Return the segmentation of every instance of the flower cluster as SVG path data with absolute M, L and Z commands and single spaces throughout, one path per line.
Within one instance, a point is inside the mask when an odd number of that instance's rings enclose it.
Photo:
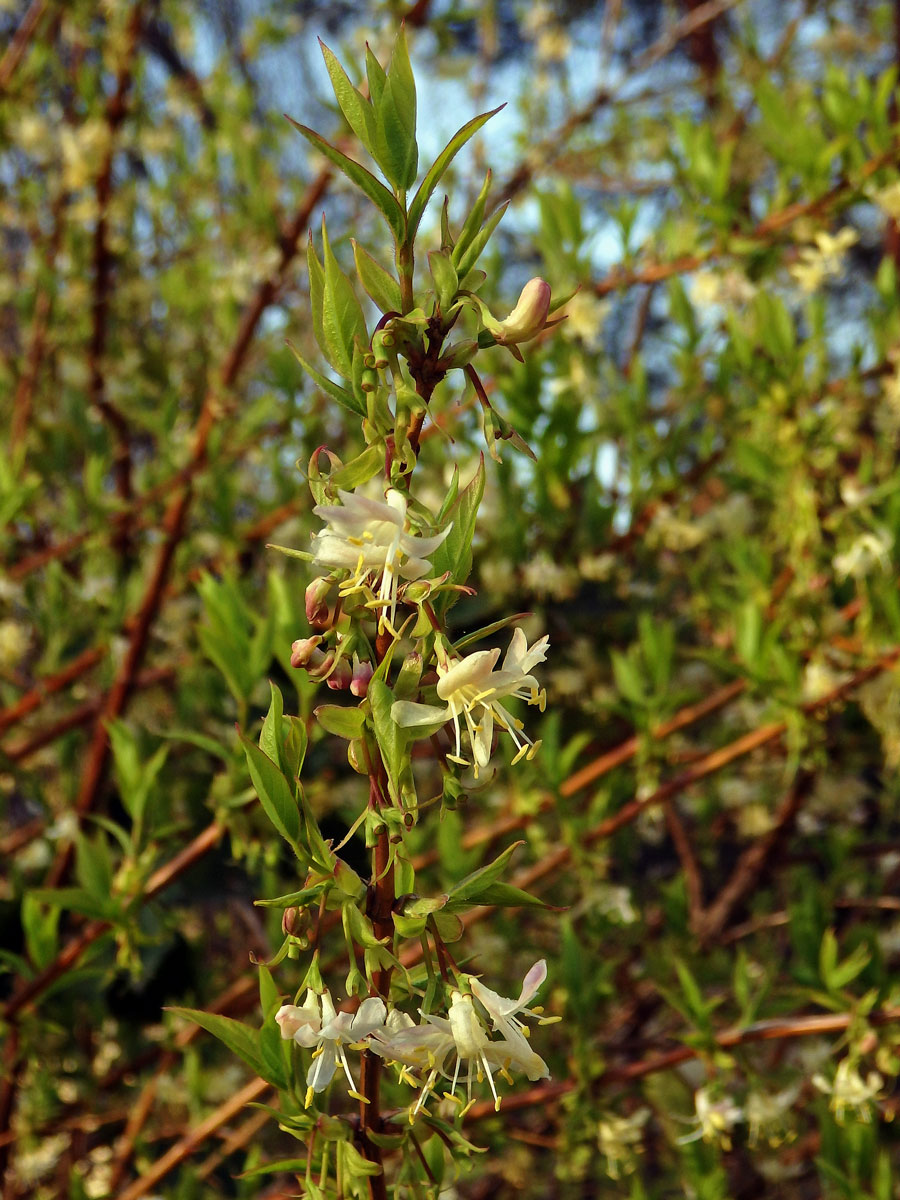
M 387 1061 L 400 1065 L 402 1079 L 421 1089 L 409 1116 L 412 1122 L 441 1078 L 450 1081 L 449 1095 L 454 1095 L 459 1081 L 465 1082 L 467 1106 L 473 1099 L 473 1083 L 487 1079 L 497 1109 L 501 1105 L 494 1079 L 495 1072 L 511 1083 L 513 1070 L 523 1073 L 531 1082 L 550 1077 L 546 1062 L 531 1048 L 523 1016 L 532 1016 L 545 1023 L 556 1018 L 542 1018 L 540 1008 L 528 1007 L 546 978 L 546 964 L 542 959 L 528 971 L 517 999 L 504 998 L 473 977 L 464 975 L 462 982 L 468 991 L 452 990 L 447 1018 L 425 1012 L 419 1025 L 398 1008 L 388 1012 L 382 998 L 370 997 L 363 1001 L 355 1015 L 336 1011 L 330 993 L 308 990 L 303 1006 L 283 1005 L 275 1016 L 283 1037 L 305 1048 L 315 1048 L 307 1074 L 306 1106 L 331 1083 L 340 1064 L 349 1083 L 349 1095 L 362 1100 L 350 1069 L 346 1049 L 370 1050 Z

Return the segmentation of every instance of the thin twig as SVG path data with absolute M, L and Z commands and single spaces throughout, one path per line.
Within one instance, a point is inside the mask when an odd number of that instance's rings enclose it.
M 244 1106 L 260 1099 L 272 1090 L 270 1084 L 258 1078 L 250 1081 L 238 1092 L 190 1131 L 153 1164 L 148 1169 L 141 1177 L 118 1193 L 117 1200 L 138 1200 L 151 1190 L 177 1166 L 188 1158 L 214 1133 L 239 1113 Z

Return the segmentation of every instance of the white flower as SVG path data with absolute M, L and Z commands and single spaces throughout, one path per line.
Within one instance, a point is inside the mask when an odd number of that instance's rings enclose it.
M 871 1105 L 878 1097 L 883 1085 L 883 1079 L 877 1071 L 870 1071 L 864 1081 L 857 1066 L 846 1056 L 837 1066 L 833 1083 L 829 1083 L 823 1075 L 815 1074 L 812 1078 L 813 1084 L 821 1091 L 832 1096 L 829 1105 L 839 1123 L 843 1122 L 845 1113 L 849 1108 L 857 1119 L 867 1122 L 871 1120 Z
M 651 1114 L 650 1108 L 642 1107 L 629 1116 L 611 1115 L 598 1122 L 598 1140 L 600 1149 L 607 1159 L 607 1169 L 611 1179 L 617 1180 L 633 1172 L 636 1165 L 636 1155 L 643 1139 L 643 1128 Z
M 307 1076 L 306 1107 L 310 1104 L 313 1094 L 323 1091 L 330 1083 L 340 1062 L 350 1085 L 350 1095 L 357 1099 L 362 1099 L 351 1074 L 344 1045 L 354 1045 L 385 1025 L 386 1009 L 383 1001 L 377 997 L 370 997 L 363 1001 L 355 1015 L 345 1012 L 336 1012 L 330 994 L 327 990 L 320 996 L 309 988 L 303 1006 L 283 1005 L 275 1015 L 283 1039 L 290 1039 L 304 1048 L 316 1047 Z
M 379 626 L 389 625 L 385 609 L 390 609 L 390 628 L 394 624 L 399 579 L 417 580 L 430 570 L 429 557 L 449 534 L 451 525 L 432 537 L 423 537 L 412 532 L 407 517 L 408 502 L 404 494 L 390 488 L 383 503 L 339 489 L 340 505 L 317 505 L 313 511 L 326 522 L 326 528 L 314 537 L 315 565 L 348 570 L 351 576 L 340 585 L 341 597 L 379 587 L 371 606 L 381 609 Z
M 450 1094 L 454 1094 L 461 1077 L 466 1081 L 466 1106 L 472 1103 L 473 1081 L 482 1082 L 486 1075 L 497 1111 L 500 1103 L 493 1076 L 496 1071 L 512 1084 L 510 1070 L 522 1071 L 531 1082 L 550 1077 L 547 1065 L 529 1045 L 522 1023 L 515 1015 L 520 1012 L 532 1012 L 524 1007 L 540 986 L 547 972 L 543 960 L 529 971 L 518 1000 L 504 999 L 472 978 L 467 981 L 491 1018 L 494 1031 L 506 1036 L 491 1039 L 475 1008 L 472 995 L 453 990 L 447 1019 L 427 1013 L 420 1025 L 413 1025 L 409 1018 L 390 1016 L 384 1029 L 378 1029 L 371 1035 L 370 1048 L 384 1058 L 402 1065 L 408 1082 L 416 1084 L 405 1068 L 428 1073 L 409 1118 L 413 1120 L 441 1077 L 451 1081 Z M 447 1064 L 455 1059 L 452 1075 Z
M 843 579 L 848 577 L 863 578 L 870 574 L 876 565 L 883 571 L 890 569 L 890 553 L 893 547 L 893 538 L 888 530 L 880 528 L 877 533 L 867 532 L 860 535 L 845 552 L 836 555 L 833 559 L 833 565 L 838 578 Z
M 694 1098 L 697 1128 L 694 1132 L 678 1139 L 679 1144 L 684 1144 L 700 1139 L 709 1142 L 718 1142 L 725 1151 L 731 1148 L 730 1132 L 736 1124 L 744 1119 L 743 1109 L 731 1102 L 727 1096 L 714 1099 L 710 1087 L 702 1087 L 696 1091 Z
M 512 716 L 500 702 L 504 697 L 519 697 L 544 709 L 547 696 L 530 673 L 533 666 L 545 660 L 548 640 L 545 635 L 529 649 L 524 634 L 518 628 L 514 633 L 500 671 L 495 669 L 500 653 L 499 649 L 479 651 L 460 659 L 445 659 L 438 664 L 437 696 L 447 704 L 443 707 L 404 701 L 394 702 L 391 710 L 394 721 L 402 727 L 415 727 L 453 720 L 455 730 L 455 754 L 448 756 L 450 760 L 465 765 L 470 765 L 462 755 L 460 717 L 465 719 L 474 758 L 475 774 L 489 762 L 495 719 L 501 729 L 509 733 L 517 749 L 514 763 L 524 756 L 532 758 L 538 747 L 524 731 L 522 722 Z
M 545 1063 L 531 1048 L 528 1042 L 529 1031 L 516 1014 L 522 1013 L 540 1018 L 540 1010 L 527 1008 L 529 1003 L 546 979 L 547 970 L 545 960 L 539 960 L 526 975 L 518 999 L 506 999 L 484 985 L 477 978 L 471 977 L 469 982 L 473 993 L 486 1010 L 491 1021 L 493 1031 L 501 1034 L 508 1044 L 515 1048 L 517 1061 L 531 1080 L 548 1077 L 549 1073 Z M 556 1019 L 552 1018 L 541 1021 L 545 1023 Z
M 803 291 L 810 293 L 815 292 L 827 278 L 834 277 L 840 274 L 843 268 L 844 255 L 848 249 L 858 241 L 858 235 L 855 230 L 845 226 L 835 236 L 821 230 L 814 234 L 814 245 L 804 247 L 800 250 L 797 262 L 789 267 L 789 273 L 798 283 Z

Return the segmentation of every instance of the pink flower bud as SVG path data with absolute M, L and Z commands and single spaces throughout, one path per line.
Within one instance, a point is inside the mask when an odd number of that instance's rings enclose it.
M 367 694 L 369 682 L 374 674 L 374 670 L 371 663 L 367 661 L 361 661 L 354 654 L 352 676 L 350 687 L 350 693 L 359 698 L 364 698 Z
M 330 623 L 330 615 L 328 603 L 328 596 L 331 589 L 331 581 L 324 577 L 318 577 L 311 582 L 306 589 L 305 596 L 305 604 L 307 619 L 314 628 L 327 628 Z
M 322 641 L 319 635 L 297 640 L 292 643 L 291 666 L 296 668 L 305 667 L 314 661 L 315 651 Z M 319 658 L 325 657 L 319 652 Z
M 351 668 L 346 659 L 341 658 L 337 663 L 326 681 L 327 686 L 333 690 L 345 690 L 350 686 L 352 678 L 352 673 Z
M 546 326 L 551 299 L 551 289 L 548 283 L 537 277 L 530 280 L 523 289 L 516 305 L 510 314 L 493 332 L 497 342 L 509 345 L 527 341 L 535 337 Z

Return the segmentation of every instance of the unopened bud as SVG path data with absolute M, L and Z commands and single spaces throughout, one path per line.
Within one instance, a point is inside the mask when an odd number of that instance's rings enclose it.
M 334 666 L 326 681 L 327 686 L 333 690 L 346 690 L 350 685 L 352 677 L 352 672 L 350 666 L 345 659 L 341 658 Z
M 352 676 L 350 684 L 350 693 L 359 698 L 364 698 L 367 694 L 369 683 L 374 673 L 374 669 L 369 661 L 360 661 L 358 656 L 354 654 Z
M 330 621 L 330 613 L 327 599 L 332 586 L 331 581 L 324 577 L 317 577 L 307 587 L 305 593 L 305 608 L 308 621 L 315 628 L 327 628 Z
M 417 580 L 404 586 L 403 591 L 403 599 L 410 604 L 420 604 L 429 597 L 433 589 L 432 583 L 427 580 Z
M 506 344 L 515 344 L 530 340 L 542 331 L 547 321 L 551 299 L 551 287 L 546 281 L 536 277 L 529 281 L 523 289 L 516 305 L 507 318 L 499 324 L 499 328 L 491 330 L 497 341 Z
M 302 909 L 295 907 L 290 907 L 284 910 L 282 920 L 282 931 L 287 936 L 298 936 L 303 932 L 308 924 L 308 913 L 306 909 Z
M 291 648 L 291 666 L 296 668 L 305 667 L 314 660 L 316 650 L 323 640 L 320 636 L 316 635 L 308 638 L 299 639 L 293 642 Z M 318 657 L 323 660 L 324 656 L 319 650 Z

